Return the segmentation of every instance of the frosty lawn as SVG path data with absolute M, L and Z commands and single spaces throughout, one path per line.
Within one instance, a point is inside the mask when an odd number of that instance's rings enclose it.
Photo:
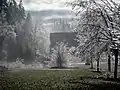
M 89 70 L 45 70 L 33 71 L 23 70 L 25 71 L 7 72 L 4 77 L 5 78 L 0 78 L 0 90 L 103 90 L 114 90 L 112 89 L 118 90 L 116 89 L 120 90 L 120 83 L 111 81 L 108 81 L 103 78 L 103 74 L 101 73 L 90 72 Z

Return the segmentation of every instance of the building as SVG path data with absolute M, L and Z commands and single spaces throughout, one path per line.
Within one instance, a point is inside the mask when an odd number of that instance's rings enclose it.
M 53 48 L 56 44 L 58 42 L 62 42 L 65 41 L 63 42 L 68 43 L 68 46 L 73 47 L 77 47 L 78 43 L 76 39 L 77 39 L 76 35 L 78 34 L 75 32 L 58 32 L 56 33 L 50 33 L 50 39 L 51 45 L 50 43 L 50 48 Z

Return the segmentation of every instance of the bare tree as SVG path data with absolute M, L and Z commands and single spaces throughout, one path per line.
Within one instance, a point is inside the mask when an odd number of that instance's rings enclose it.
M 57 43 L 55 47 L 51 49 L 51 60 L 56 62 L 56 67 L 61 68 L 66 67 L 67 62 L 65 58 L 66 56 L 65 57 L 66 54 L 64 53 L 68 53 L 66 52 L 70 49 L 69 48 L 66 43 L 62 42 L 58 43 Z

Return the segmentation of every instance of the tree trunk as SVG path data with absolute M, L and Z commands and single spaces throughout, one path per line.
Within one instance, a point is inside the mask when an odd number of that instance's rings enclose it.
M 99 73 L 99 58 L 97 61 L 97 70 Z
M 118 49 L 112 49 L 114 50 L 115 60 L 114 73 L 114 79 L 117 79 L 117 74 L 118 62 Z
M 111 72 L 111 62 L 110 58 L 111 58 L 109 53 L 108 58 L 108 71 Z
M 60 52 L 58 52 L 57 61 L 57 66 L 58 68 L 62 68 L 62 60 Z
M 99 52 L 97 55 L 97 72 L 101 71 L 98 69 L 100 69 L 99 66 L 100 68 L 99 57 Z
M 5 37 L 6 36 L 0 36 L 0 60 L 2 60 L 2 50 L 3 44 Z
M 91 62 L 91 67 L 89 68 L 93 69 L 93 61 L 91 56 L 90 64 Z

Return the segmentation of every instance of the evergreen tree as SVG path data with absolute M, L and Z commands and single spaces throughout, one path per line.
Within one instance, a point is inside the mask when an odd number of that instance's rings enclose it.
M 32 30 L 32 20 L 31 15 L 32 14 L 28 13 L 25 21 L 24 28 L 25 36 L 31 35 L 30 34 Z
M 8 0 L 10 1 L 6 0 L 0 0 L 0 61 L 2 57 L 2 50 L 3 44 L 5 37 L 11 35 L 9 36 L 13 36 L 13 32 L 14 34 L 15 32 L 16 21 L 18 23 L 20 23 L 24 20 L 25 16 L 25 11 L 23 6 L 22 5 L 22 0 L 20 0 L 20 4 L 19 2 L 18 6 L 15 0 Z

